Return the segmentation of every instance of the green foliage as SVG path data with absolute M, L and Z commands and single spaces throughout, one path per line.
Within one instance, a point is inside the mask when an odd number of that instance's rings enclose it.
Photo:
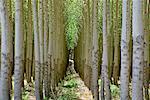
M 63 87 L 70 88 L 75 88 L 77 85 L 77 83 L 75 79 L 72 79 L 70 80 L 67 82 L 68 81 L 64 82 L 64 83 Z
M 22 99 L 24 100 L 28 100 L 29 98 L 28 99 L 29 95 L 29 92 L 25 90 L 23 92 Z
M 59 96 L 57 100 L 77 100 L 77 95 L 71 91 L 67 91 L 66 93 L 60 96 Z
M 101 84 L 101 80 L 99 78 L 98 83 L 99 87 Z
M 66 20 L 65 27 L 67 42 L 68 47 L 69 49 L 73 49 L 78 39 L 79 28 L 80 26 L 80 22 L 82 11 L 82 3 L 81 1 L 83 0 L 65 0 L 64 5 L 65 3 L 65 16 Z
M 118 86 L 111 84 L 110 86 L 111 94 L 113 98 L 119 98 L 120 90 Z M 99 78 L 98 83 L 99 87 L 101 87 L 101 80 Z
M 110 87 L 112 96 L 115 97 L 119 96 L 120 92 L 120 89 L 115 85 L 111 85 Z
M 65 80 L 60 83 L 59 83 L 58 87 L 60 88 L 57 90 L 62 90 L 60 91 L 59 92 L 57 98 L 57 100 L 77 100 L 78 96 L 75 92 L 76 89 L 78 84 L 76 79 L 73 77 L 75 77 L 74 74 L 69 74 L 71 75 L 67 75 L 64 79 Z
M 44 97 L 44 100 L 49 100 L 49 98 L 48 97 Z

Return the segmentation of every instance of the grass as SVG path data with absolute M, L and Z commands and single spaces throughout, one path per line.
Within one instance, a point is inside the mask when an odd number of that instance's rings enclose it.
M 78 96 L 75 92 L 75 90 L 77 86 L 78 85 L 76 80 L 73 78 L 75 76 L 71 75 L 67 75 L 69 76 L 65 77 L 64 81 L 63 81 L 60 83 L 59 84 L 57 90 L 57 100 L 77 100 Z

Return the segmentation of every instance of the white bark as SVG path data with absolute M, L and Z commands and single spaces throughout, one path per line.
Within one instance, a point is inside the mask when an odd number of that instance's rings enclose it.
M 40 57 L 39 42 L 39 38 L 38 25 L 38 21 L 37 6 L 37 0 L 33 0 L 33 6 L 32 4 L 33 8 L 32 6 L 33 10 L 33 16 L 34 30 L 34 46 L 35 50 L 34 48 L 35 58 L 35 95 L 37 100 L 41 100 L 40 93 Z
M 121 80 L 120 78 L 121 84 L 121 100 L 129 100 L 129 75 L 130 75 L 129 71 L 130 67 L 129 69 L 130 65 L 130 55 L 129 51 L 130 52 L 129 48 L 130 44 L 130 36 L 131 38 L 130 31 L 130 9 L 129 4 L 130 6 L 130 0 L 123 0 L 122 6 L 123 4 L 122 13 L 123 11 L 122 27 L 121 43 Z
M 10 55 L 11 51 L 9 47 L 10 47 L 10 40 L 9 40 L 11 35 L 9 34 L 11 34 L 9 19 L 8 11 L 6 2 L 8 1 L 5 0 L 1 0 L 0 3 L 0 8 L 1 14 L 0 12 L 1 16 L 0 14 L 1 20 L 1 33 L 2 31 L 1 38 L 1 79 L 0 83 L 1 81 L 0 86 L 0 99 L 3 100 L 9 100 L 10 98 L 9 84 L 8 79 L 9 81 L 10 64 Z
M 45 96 L 48 97 L 49 96 L 48 89 L 49 89 L 48 86 L 48 58 L 47 60 L 48 56 L 47 57 L 48 52 L 46 51 L 48 51 L 47 47 L 48 48 L 47 46 L 48 42 L 48 0 L 45 0 L 44 3 L 44 84 Z
M 133 19 L 132 17 L 133 23 L 133 61 L 132 82 L 132 100 L 143 100 L 143 65 L 144 67 L 143 63 L 144 57 L 143 58 L 144 54 L 144 43 L 143 30 L 142 9 L 142 0 L 133 0 Z
M 22 21 L 23 23 L 22 16 L 22 0 L 16 0 L 15 5 L 15 68 L 14 73 L 15 71 L 14 80 L 14 100 L 21 100 L 22 98 L 22 86 L 23 70 L 23 30 L 22 23 L 23 25 Z
M 107 13 L 106 8 L 107 7 L 106 4 L 107 0 L 103 0 L 103 47 L 102 62 L 102 81 L 104 84 L 104 88 L 106 89 L 104 89 L 106 93 L 106 98 L 105 96 L 106 100 L 110 100 L 111 99 L 110 88 L 110 84 L 108 74 L 108 43 L 107 36 L 108 38 L 107 27 L 107 19 L 106 15 L 107 17 L 106 11 Z
M 93 0 L 93 6 L 92 10 L 93 8 L 92 12 L 93 14 L 92 18 L 92 22 L 93 28 L 92 27 L 93 41 L 92 40 L 93 44 L 92 57 L 92 84 L 91 82 L 92 89 L 91 87 L 92 91 L 92 92 L 94 96 L 94 100 L 98 100 L 98 96 L 99 98 L 98 93 L 98 39 L 97 24 L 97 14 L 98 10 L 97 12 L 98 8 L 97 9 L 98 5 L 98 0 Z
M 44 23 L 43 25 L 43 13 L 44 15 L 43 10 L 43 0 L 39 0 L 39 8 L 38 12 L 39 10 L 38 15 L 38 23 L 39 35 L 39 39 L 40 53 L 40 94 L 42 99 L 43 97 L 43 92 L 42 94 L 43 90 L 43 81 L 44 75 L 43 77 L 44 69 L 44 34 L 43 29 L 44 31 L 43 27 Z

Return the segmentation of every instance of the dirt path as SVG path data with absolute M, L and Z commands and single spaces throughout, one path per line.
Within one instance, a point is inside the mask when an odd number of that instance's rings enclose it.
M 57 94 L 58 100 L 93 100 L 92 94 L 90 90 L 86 87 L 84 83 L 77 73 L 73 73 L 75 74 L 68 74 L 60 84 L 58 85 L 57 90 Z
M 71 73 L 71 71 L 67 71 L 66 74 L 66 75 L 62 81 L 58 84 L 58 87 L 56 87 L 57 94 L 56 95 L 56 100 L 93 100 L 92 94 L 90 90 L 86 87 L 84 83 L 77 73 L 74 70 L 74 73 Z M 34 95 L 34 90 L 33 86 L 34 88 L 33 84 L 32 87 L 28 85 L 27 87 L 26 85 L 26 96 L 27 98 L 23 100 L 36 100 L 35 96 Z M 53 99 L 48 99 L 51 100 L 55 100 Z
M 93 97 L 91 91 L 86 87 L 84 83 L 79 76 L 76 80 L 77 80 L 79 85 L 77 89 L 77 92 L 80 94 L 79 99 L 80 100 L 93 100 Z

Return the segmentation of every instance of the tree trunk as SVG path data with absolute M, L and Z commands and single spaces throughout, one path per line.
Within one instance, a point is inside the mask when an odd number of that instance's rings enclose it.
M 1 74 L 0 89 L 0 99 L 3 100 L 9 100 L 10 98 L 9 78 L 10 78 L 9 76 L 11 69 L 10 71 L 11 67 L 10 69 L 11 65 L 11 50 L 10 45 L 11 47 L 11 43 L 10 39 L 12 34 L 11 32 L 11 28 L 9 20 L 9 17 L 7 5 L 7 1 L 5 0 L 1 0 L 0 3 L 0 9 L 1 13 L 0 11 L 1 17 L 1 33 L 2 31 L 1 38 Z
M 132 100 L 143 100 L 143 68 L 144 64 L 143 66 L 144 60 L 143 62 L 144 58 L 144 38 L 143 34 L 144 32 L 143 28 L 142 11 L 142 0 L 133 0 L 133 16 L 132 18 L 133 22 L 132 26 L 133 24 L 133 35 L 132 33 L 133 39 L 133 61 L 132 82 Z
M 108 40 L 107 25 L 107 11 L 106 6 L 107 8 L 106 4 L 107 6 L 106 2 L 107 4 L 107 0 L 103 0 L 103 49 L 102 62 L 103 60 L 102 64 L 102 68 L 101 72 L 102 70 L 101 74 L 102 73 L 101 77 L 102 81 L 102 86 L 103 84 L 105 89 L 101 89 L 104 90 L 105 90 L 106 94 L 107 94 L 106 97 L 105 96 L 106 100 L 111 100 L 110 87 L 110 83 L 108 73 L 108 42 L 107 38 Z M 104 98 L 100 98 L 103 100 Z M 104 93 L 101 94 L 104 95 Z
M 144 0 L 146 1 L 143 1 L 144 4 L 143 8 L 144 6 L 143 13 L 144 27 L 144 91 L 145 99 L 148 100 L 149 100 L 149 90 L 148 92 L 149 86 L 149 82 L 150 74 L 149 76 L 150 70 L 150 64 L 149 66 L 150 61 L 149 63 L 150 55 L 149 45 L 150 41 L 149 43 L 150 39 L 149 26 L 148 18 L 149 20 L 149 14 L 150 10 L 149 12 L 149 7 L 150 3 L 149 5 L 150 1 L 149 0 Z
M 119 13 L 119 0 L 116 0 L 116 20 L 115 18 L 116 21 L 115 26 L 114 39 L 115 37 L 114 42 L 114 63 L 113 72 L 114 84 L 118 84 L 119 72 L 119 61 L 120 53 L 119 42 L 119 38 L 118 25 L 120 24 L 117 23 L 118 19 L 119 15 L 118 17 Z
M 111 7 L 110 2 L 110 0 L 107 0 L 107 9 L 106 7 L 107 11 L 107 24 L 108 22 L 107 27 L 108 41 L 109 39 L 108 44 L 108 49 L 109 47 L 108 56 L 109 54 L 108 63 L 108 74 L 110 80 L 111 78 L 112 69 L 113 61 L 113 33 L 111 29 L 111 23 L 112 25 L 111 20 L 111 11 L 110 13 L 111 10 L 110 5 Z
M 131 36 L 130 25 L 131 27 L 130 22 L 130 0 L 123 0 L 122 6 L 123 4 L 122 13 L 123 11 L 122 27 L 121 45 L 121 80 L 120 78 L 121 84 L 121 100 L 129 100 L 129 80 L 130 72 L 129 74 L 130 66 L 130 40 Z
M 39 41 L 40 45 L 39 43 L 40 49 L 40 94 L 42 99 L 43 97 L 43 82 L 44 74 L 43 76 L 44 70 L 44 65 L 43 67 L 44 63 L 44 32 L 43 31 L 44 29 L 43 24 L 44 26 L 43 19 L 43 13 L 44 15 L 43 10 L 43 3 L 44 1 L 43 0 L 39 0 L 39 7 L 38 18 L 38 22 L 39 36 Z
M 85 4 L 84 2 L 83 15 L 83 28 L 84 32 L 83 30 L 85 42 L 84 46 L 85 45 L 83 53 L 84 53 L 84 61 L 85 59 L 84 64 L 84 69 L 83 71 L 84 75 L 84 79 L 85 85 L 89 87 L 90 88 L 92 82 L 91 77 L 91 51 L 92 47 L 91 44 L 92 40 L 91 36 L 92 38 L 90 23 L 91 19 L 90 18 L 90 9 L 91 11 L 90 6 L 90 1 L 88 0 L 84 0 Z
M 44 3 L 44 84 L 45 96 L 48 97 L 49 97 L 48 88 L 49 90 L 48 85 L 48 63 L 47 56 L 48 58 L 47 53 L 48 49 L 47 51 L 48 46 L 47 48 L 48 41 L 48 37 L 47 39 L 48 35 L 48 0 L 45 0 Z
M 98 10 L 98 0 L 93 0 L 93 4 L 92 8 L 93 6 L 92 11 L 92 22 L 93 28 L 92 26 L 93 41 L 92 40 L 93 44 L 92 57 L 92 83 L 91 84 L 92 88 L 91 89 L 95 100 L 98 100 L 99 98 L 98 93 L 99 95 L 98 90 L 98 37 L 97 24 Z
M 10 41 L 9 44 L 10 42 L 9 47 L 10 45 L 9 49 L 11 50 L 10 57 L 10 65 L 9 78 L 9 87 L 11 92 L 12 86 L 12 81 L 11 83 L 12 79 L 12 71 L 14 67 L 13 66 L 13 22 L 12 13 L 12 9 L 11 0 L 5 0 L 7 1 L 7 5 L 9 18 L 10 29 L 9 40 Z
M 38 14 L 37 9 L 38 11 L 37 4 L 37 0 L 34 0 L 33 3 L 32 7 L 33 9 L 33 17 L 34 31 L 34 46 L 35 60 L 35 92 L 36 100 L 41 100 L 42 99 L 41 95 L 40 86 L 40 52 L 39 48 L 40 50 L 39 45 L 39 38 L 38 23 L 38 16 L 37 12 Z
M 30 82 L 31 82 L 31 75 L 32 71 L 31 73 L 32 65 L 32 53 L 33 49 L 32 51 L 33 42 L 32 44 L 33 40 L 33 36 L 32 32 L 33 34 L 32 25 L 33 27 L 32 22 L 32 6 L 31 8 L 32 4 L 31 6 L 31 0 L 28 0 L 28 12 L 27 16 L 28 16 L 27 31 L 27 35 L 26 39 L 27 37 L 26 41 L 27 39 L 26 43 L 27 41 L 26 48 L 26 62 L 25 66 L 26 64 L 26 69 L 27 81 Z
M 22 0 L 16 0 L 15 5 L 15 69 L 14 73 L 15 71 L 14 80 L 14 100 L 22 100 L 22 86 L 23 70 L 23 33 L 22 28 L 23 30 L 22 23 L 23 25 L 22 20 L 23 22 L 22 17 Z

